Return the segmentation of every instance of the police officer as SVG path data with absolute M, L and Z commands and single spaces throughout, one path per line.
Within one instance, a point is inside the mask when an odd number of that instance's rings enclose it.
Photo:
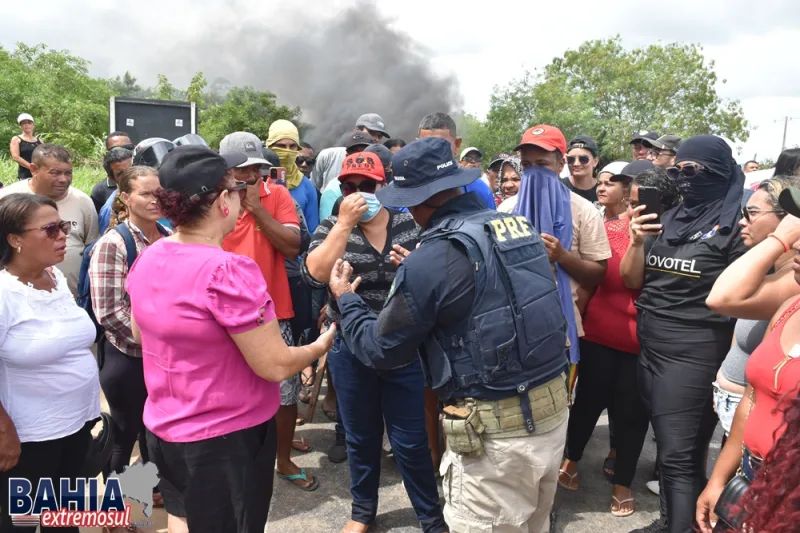
M 406 146 L 393 156 L 394 182 L 376 193 L 383 204 L 408 209 L 423 230 L 419 248 L 403 258 L 383 310 L 377 317 L 353 290 L 360 280 L 351 281 L 352 267 L 340 261 L 334 266 L 329 286 L 341 309 L 341 331 L 361 363 L 380 369 L 397 368 L 421 355 L 430 384 L 444 405 L 444 422 L 447 445 L 441 467 L 446 503 L 444 513 L 451 531 L 544 532 L 549 530 L 549 515 L 556 490 L 558 471 L 565 443 L 567 420 L 567 393 L 565 381 L 565 323 L 550 263 L 542 240 L 526 218 L 488 210 L 477 193 L 465 193 L 462 189 L 480 177 L 480 169 L 460 168 L 446 139 L 422 138 Z

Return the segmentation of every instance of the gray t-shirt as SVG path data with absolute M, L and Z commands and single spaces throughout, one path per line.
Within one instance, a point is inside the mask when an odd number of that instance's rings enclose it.
M 83 251 L 88 244 L 99 237 L 98 222 L 98 216 L 93 203 L 89 196 L 74 187 L 69 187 L 67 195 L 61 200 L 56 202 L 60 217 L 64 220 L 72 223 L 72 229 L 67 237 L 66 250 L 66 255 L 62 263 L 57 265 L 67 280 L 68 286 L 73 295 L 77 295 L 77 286 Z M 27 179 L 12 184 L 0 189 L 0 198 L 13 193 L 24 193 L 33 194 L 31 187 L 31 179 Z
M 739 319 L 736 323 L 734 333 L 734 341 L 721 367 L 722 375 L 731 382 L 743 386 L 747 385 L 745 369 L 749 357 L 762 341 L 769 324 L 769 320 L 753 320 Z

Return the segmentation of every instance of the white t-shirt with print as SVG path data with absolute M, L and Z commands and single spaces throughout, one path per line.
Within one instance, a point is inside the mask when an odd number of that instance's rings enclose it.
M 82 254 L 86 246 L 99 237 L 98 218 L 93 202 L 88 195 L 73 187 L 69 187 L 67 194 L 62 200 L 56 202 L 60 217 L 72 224 L 72 228 L 67 238 L 65 259 L 57 266 L 65 275 L 69 288 L 73 295 L 77 295 L 77 287 Z M 32 179 L 27 179 L 12 184 L 0 189 L 0 198 L 12 193 L 24 193 L 33 194 L 30 183 Z
M 96 334 L 95 326 L 85 311 L 78 306 L 68 288 L 65 276 L 56 268 L 52 268 L 57 287 L 51 292 L 38 290 L 22 283 L 6 270 L 0 271 L 0 402 L 14 424 L 21 442 L 37 442 L 57 439 L 74 434 L 88 422 L 100 416 L 100 388 L 97 363 L 90 349 Z

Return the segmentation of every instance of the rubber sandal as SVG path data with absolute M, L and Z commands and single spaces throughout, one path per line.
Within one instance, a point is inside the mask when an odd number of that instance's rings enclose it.
M 611 514 L 616 517 L 627 517 L 635 513 L 635 508 L 632 506 L 631 510 L 625 511 L 621 510 L 622 506 L 627 503 L 632 503 L 636 500 L 633 497 L 628 499 L 620 500 L 615 496 L 612 495 L 612 499 L 613 501 L 611 509 Z M 614 510 L 613 505 L 615 502 L 617 506 L 617 511 Z
M 311 485 L 307 486 L 302 486 L 293 482 L 297 480 L 301 480 L 305 482 L 309 482 L 308 476 L 305 470 L 302 468 L 299 474 L 289 475 L 285 475 L 278 472 L 276 473 L 279 478 L 287 481 L 301 490 L 309 492 L 314 491 L 319 487 L 319 480 L 315 477 L 311 480 Z
M 301 426 L 305 424 L 305 419 L 302 417 L 298 416 L 296 419 L 296 426 Z
M 576 484 L 575 481 L 579 473 L 571 474 L 565 470 L 559 468 L 558 485 L 568 490 L 572 491 L 576 491 L 580 488 L 579 484 Z M 567 476 L 569 478 L 569 482 L 570 483 L 566 484 L 561 481 L 561 476 L 562 474 Z
M 315 377 L 315 373 L 312 368 L 312 372 L 310 374 L 306 374 L 305 371 L 301 373 L 301 385 L 304 387 L 312 387 L 314 383 Z
M 334 409 L 325 409 L 323 406 L 323 411 L 324 415 L 332 421 L 337 423 L 337 411 Z
M 608 482 L 612 482 L 614 477 L 616 458 L 614 457 L 606 457 L 606 458 L 603 464 L 603 474 Z
M 307 453 L 313 451 L 313 448 L 309 441 L 308 441 L 302 437 L 295 437 L 292 441 L 292 448 L 296 451 L 303 453 Z

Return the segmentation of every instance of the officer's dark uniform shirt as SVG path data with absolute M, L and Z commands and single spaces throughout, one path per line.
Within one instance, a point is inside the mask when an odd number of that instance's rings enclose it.
M 412 361 L 417 357 L 420 346 L 437 324 L 444 327 L 450 327 L 469 318 L 475 296 L 475 276 L 473 267 L 463 250 L 445 239 L 428 242 L 406 258 L 398 270 L 385 306 L 378 316 L 367 312 L 371 308 L 353 293 L 343 294 L 338 301 L 342 316 L 341 327 L 347 339 L 352 339 L 354 353 L 363 364 L 380 369 L 396 368 Z M 453 198 L 434 212 L 430 223 L 431 227 L 439 220 L 456 214 L 466 216 L 487 208 L 477 193 L 468 193 Z M 424 361 L 427 354 L 421 353 Z
M 734 230 L 725 235 L 711 228 L 704 232 L 700 232 L 687 242 L 676 246 L 669 245 L 663 235 L 648 239 L 645 245 L 645 274 L 642 292 L 635 304 L 637 308 L 660 318 L 688 323 L 714 325 L 730 324 L 729 318 L 719 315 L 706 306 L 705 301 L 718 277 L 724 269 L 747 251 L 741 237 L 741 228 L 737 223 Z

